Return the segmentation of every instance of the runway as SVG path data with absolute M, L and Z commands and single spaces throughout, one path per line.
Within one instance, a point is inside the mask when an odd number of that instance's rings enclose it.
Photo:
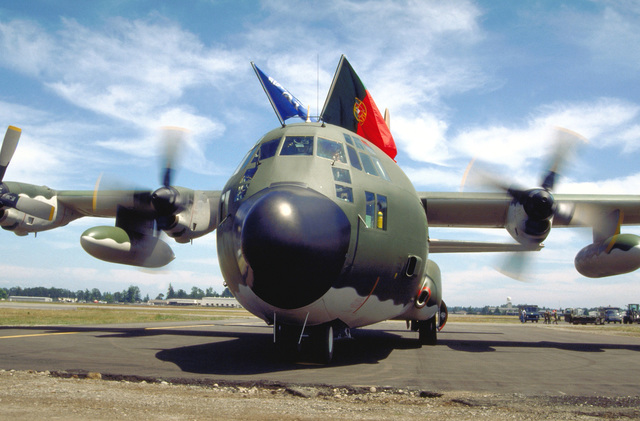
M 640 338 L 608 335 L 604 325 L 601 333 L 576 329 L 569 325 L 556 326 L 465 323 L 449 323 L 439 335 L 439 345 L 419 347 L 415 332 L 406 331 L 404 322 L 386 322 L 352 332 L 355 339 L 338 341 L 335 347 L 335 358 L 330 366 L 322 366 L 306 361 L 288 361 L 278 358 L 272 345 L 272 329 L 258 319 L 237 319 L 212 322 L 70 327 L 0 327 L 0 369 L 33 370 L 42 371 L 97 372 L 114 375 L 249 383 L 254 382 L 364 386 L 386 386 L 434 391 L 469 391 L 493 393 L 518 393 L 528 395 L 561 395 L 638 396 L 638 374 L 640 370 Z

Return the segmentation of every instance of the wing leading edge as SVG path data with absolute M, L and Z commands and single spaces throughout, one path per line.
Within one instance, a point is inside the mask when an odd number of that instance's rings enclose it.
M 419 192 L 418 195 L 424 207 L 430 227 L 491 228 L 505 228 L 508 209 L 513 199 L 507 193 L 463 193 Z M 564 227 L 593 226 L 595 220 L 617 210 L 621 211 L 624 215 L 621 225 L 640 225 L 640 195 L 592 195 L 570 194 L 554 194 L 558 206 L 568 210 L 570 217 L 566 218 L 554 218 L 553 227 Z

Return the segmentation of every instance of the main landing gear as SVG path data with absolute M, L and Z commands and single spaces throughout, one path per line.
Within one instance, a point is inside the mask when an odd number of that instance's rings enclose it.
M 446 323 L 448 316 L 448 310 L 446 304 L 442 300 L 438 314 L 426 320 L 411 320 L 411 330 L 418 332 L 419 338 L 419 343 L 422 345 L 437 345 L 437 332 L 441 330 Z
M 437 340 L 436 315 L 427 320 L 411 320 L 411 330 L 418 331 L 419 337 L 419 343 L 422 345 L 437 345 Z
M 278 322 L 274 323 L 274 335 L 273 339 L 278 353 L 281 357 L 290 358 L 302 354 L 307 354 L 307 351 L 313 359 L 322 364 L 327 364 L 332 361 L 334 353 L 334 344 L 336 339 L 346 337 L 350 337 L 349 329 L 336 321 L 314 326 L 294 326 L 283 324 Z

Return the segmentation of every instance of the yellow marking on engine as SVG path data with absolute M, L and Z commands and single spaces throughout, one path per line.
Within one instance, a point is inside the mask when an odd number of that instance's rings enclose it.
M 92 204 L 92 208 L 95 213 L 97 206 L 97 200 L 98 190 L 100 183 L 102 175 L 102 173 L 101 173 L 98 178 L 95 185 L 94 190 Z
M 81 333 L 79 332 L 58 332 L 54 333 L 50 333 L 32 334 L 19 335 L 7 336 L 0 336 L 0 339 L 23 338 L 30 337 L 48 336 L 59 335 L 67 335 Z
M 622 210 L 619 213 L 616 231 L 614 236 L 613 236 L 611 241 L 609 243 L 605 251 L 605 253 L 609 254 L 613 248 L 616 242 L 617 238 L 620 234 L 621 230 L 621 226 L 624 218 L 624 214 Z
M 55 207 L 52 206 L 51 209 L 50 214 L 48 218 L 49 221 L 52 221 L 53 219 L 53 218 L 55 211 Z

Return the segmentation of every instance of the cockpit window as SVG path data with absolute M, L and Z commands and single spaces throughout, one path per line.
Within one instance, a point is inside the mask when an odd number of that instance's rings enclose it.
M 377 194 L 377 211 L 376 226 L 378 229 L 385 230 L 387 229 L 387 200 L 386 196 L 381 195 Z
M 280 142 L 280 138 L 276 138 L 268 141 L 261 144 L 260 149 L 260 160 L 261 160 L 273 157 L 275 155 Z
M 245 156 L 242 161 L 241 166 L 240 164 L 234 172 L 235 175 L 237 173 L 249 163 L 252 158 L 254 158 L 255 153 L 258 146 L 254 146 Z
M 370 157 L 366 154 L 361 152 L 360 155 L 361 160 L 365 171 L 366 172 L 371 175 L 377 176 L 379 175 Z
M 335 181 L 347 183 L 351 184 L 351 178 L 350 173 L 348 169 L 344 169 L 333 167 L 332 168 L 333 176 Z
M 390 181 L 390 178 L 379 159 L 374 157 L 370 157 L 372 160 L 377 169 L 380 174 L 385 180 Z
M 343 134 L 345 140 L 349 145 L 353 146 L 354 144 L 353 140 L 352 139 L 348 134 L 344 133 Z
M 318 138 L 318 148 L 317 153 L 319 157 L 327 158 L 333 160 L 334 162 L 338 161 L 339 162 L 345 163 L 347 162 L 343 144 L 338 142 L 322 138 Z
M 286 136 L 280 155 L 283 156 L 303 155 L 305 156 L 313 154 L 313 136 Z
M 336 195 L 339 199 L 344 201 L 353 203 L 353 191 L 351 187 L 344 186 L 337 184 L 335 185 L 336 191 Z
M 353 137 L 355 145 L 358 149 L 363 150 L 364 150 L 364 147 L 362 143 L 358 138 L 354 137 Z
M 366 150 L 373 155 L 376 155 L 376 153 L 373 148 L 370 147 L 364 140 L 360 139 L 360 142 L 364 148 Z
M 351 146 L 347 146 L 347 150 L 349 155 L 350 162 L 353 167 L 359 170 L 363 170 L 362 169 L 356 150 Z

